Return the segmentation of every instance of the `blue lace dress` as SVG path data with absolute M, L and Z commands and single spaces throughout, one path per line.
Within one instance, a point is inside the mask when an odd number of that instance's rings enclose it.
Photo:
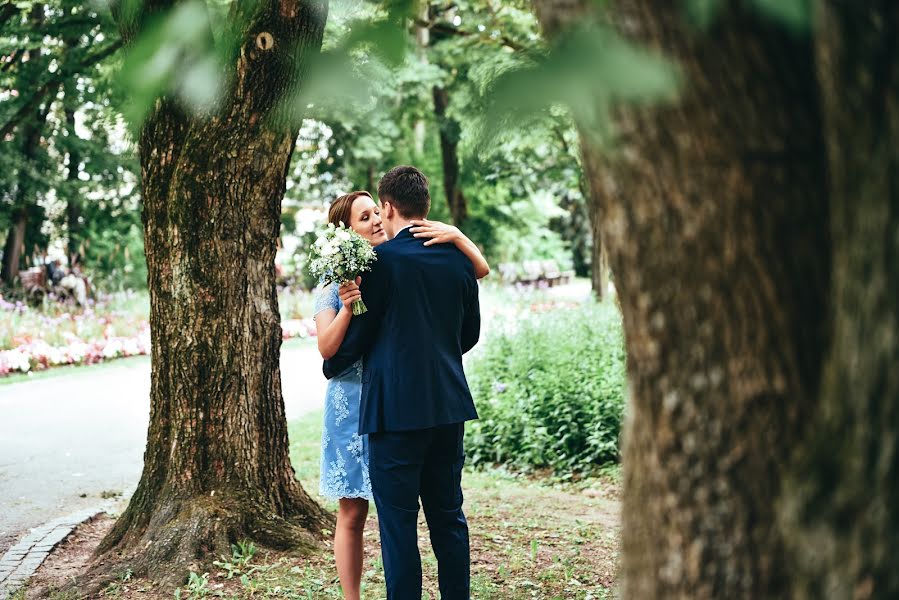
M 372 499 L 368 465 L 369 458 L 368 435 L 358 435 L 361 388 L 362 364 L 361 358 L 346 371 L 328 382 L 326 395 L 321 445 L 320 484 L 320 494 L 328 499 L 353 498 Z M 315 315 L 328 308 L 338 311 L 342 308 L 336 284 L 330 284 L 317 292 L 315 303 Z

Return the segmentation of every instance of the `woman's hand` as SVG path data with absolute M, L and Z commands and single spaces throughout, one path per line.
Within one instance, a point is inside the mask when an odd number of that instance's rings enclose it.
M 361 283 L 361 277 L 356 277 L 355 282 L 348 282 L 340 285 L 338 292 L 341 301 L 344 307 L 352 313 L 352 304 L 356 301 L 361 299 L 361 292 L 358 285 Z
M 413 227 L 409 230 L 417 238 L 431 238 L 424 242 L 425 247 L 433 244 L 450 243 L 457 243 L 462 236 L 461 232 L 457 227 L 437 221 L 433 221 L 425 219 L 416 219 L 411 221 Z

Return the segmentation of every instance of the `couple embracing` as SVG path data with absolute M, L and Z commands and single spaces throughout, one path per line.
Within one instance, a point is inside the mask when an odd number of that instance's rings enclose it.
M 420 600 L 422 579 L 417 530 L 420 498 L 437 561 L 440 594 L 444 600 L 469 599 L 470 582 L 469 539 L 461 486 L 464 422 L 478 418 L 462 367 L 462 356 L 479 340 L 480 320 L 477 279 L 490 271 L 478 248 L 456 228 L 426 219 L 431 205 L 427 178 L 413 166 L 399 166 L 388 172 L 378 183 L 379 207 L 368 192 L 356 192 L 338 198 L 329 209 L 329 222 L 347 224 L 377 248 L 377 260 L 359 282 L 321 289 L 316 300 L 316 323 L 325 376 L 329 379 L 323 430 L 320 491 L 323 496 L 340 501 L 334 551 L 344 597 L 359 599 L 363 557 L 362 534 L 371 498 L 377 507 L 388 600 Z M 369 311 L 353 317 L 352 302 L 363 298 Z

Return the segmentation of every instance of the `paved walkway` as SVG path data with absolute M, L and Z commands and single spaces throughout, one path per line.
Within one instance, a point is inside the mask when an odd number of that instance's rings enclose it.
M 95 506 L 111 495 L 131 492 L 140 477 L 149 416 L 150 363 L 147 357 L 114 361 L 103 365 L 62 371 L 42 379 L 0 386 L 0 556 L 29 529 Z M 326 382 L 320 371 L 321 360 L 313 341 L 291 341 L 281 348 L 282 382 L 287 418 L 291 420 L 322 406 Z

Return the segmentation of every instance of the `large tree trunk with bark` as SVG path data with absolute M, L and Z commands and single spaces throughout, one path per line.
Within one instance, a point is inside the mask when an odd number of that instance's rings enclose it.
M 812 599 L 825 598 L 883 599 L 899 597 L 899 357 L 899 115 L 899 5 L 893 1 L 853 2 L 830 0 L 820 5 L 817 56 L 825 119 L 830 170 L 833 235 L 833 343 L 823 376 L 820 412 L 794 470 L 783 506 L 797 572 L 796 598 Z
M 826 163 L 811 38 L 795 35 L 748 8 L 729 2 L 707 32 L 689 26 L 678 4 L 662 8 L 647 0 L 623 0 L 615 4 L 624 34 L 664 51 L 681 67 L 686 81 L 677 107 L 621 111 L 619 149 L 612 176 L 604 180 L 600 213 L 626 329 L 631 398 L 623 439 L 624 485 L 622 548 L 623 591 L 628 598 L 781 598 L 790 595 L 785 539 L 775 519 L 783 472 L 816 406 L 822 358 L 827 343 L 826 308 L 830 281 Z
M 782 475 L 816 404 L 822 358 L 827 341 L 825 305 L 829 288 L 829 248 L 826 167 L 811 38 L 792 34 L 751 9 L 724 2 L 718 19 L 705 32 L 687 23 L 680 3 L 619 0 L 611 13 L 621 32 L 634 41 L 662 51 L 681 67 L 684 77 L 683 93 L 675 107 L 621 109 L 617 121 L 618 140 L 603 177 L 597 178 L 600 223 L 620 299 L 626 335 L 631 399 L 623 436 L 624 489 L 622 547 L 622 590 L 624 598 L 783 598 L 790 593 L 785 541 L 777 522 L 776 503 L 782 492 Z M 578 2 L 556 2 L 540 20 L 552 23 Z
M 245 538 L 273 548 L 309 547 L 334 520 L 300 487 L 290 463 L 279 367 L 281 332 L 275 284 L 274 260 L 286 177 L 297 129 L 277 119 L 275 107 L 294 92 L 306 64 L 320 49 L 327 10 L 326 2 L 268 1 L 240 5 L 249 8 L 240 51 L 233 66 L 233 89 L 217 116 L 190 119 L 172 99 L 159 99 L 139 138 L 152 338 L 151 416 L 142 478 L 128 507 L 97 551 L 106 565 L 95 568 L 95 582 L 125 568 L 172 586 L 184 580 L 187 566 L 229 552 L 229 543 Z M 139 29 L 140 23 L 121 23 L 126 37 Z

